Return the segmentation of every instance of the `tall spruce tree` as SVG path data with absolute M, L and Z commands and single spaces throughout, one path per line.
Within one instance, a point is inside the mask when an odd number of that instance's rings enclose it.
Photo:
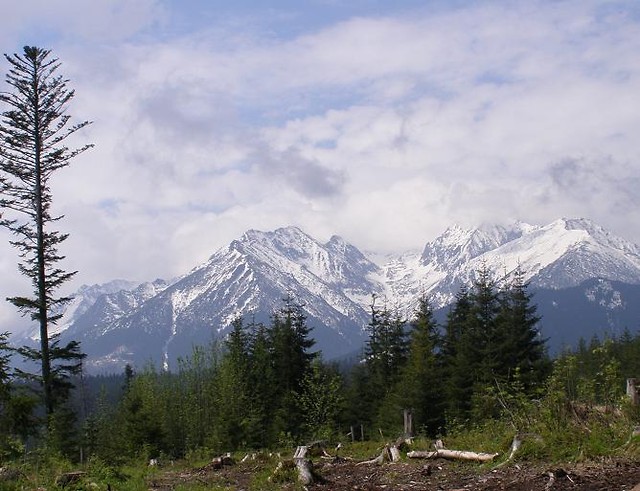
M 532 301 L 532 295 L 527 291 L 528 285 L 524 279 L 524 272 L 518 267 L 514 273 L 513 278 L 503 289 L 500 295 L 500 309 L 496 319 L 498 335 L 498 342 L 497 349 L 500 354 L 497 370 L 497 375 L 504 379 L 509 379 L 517 373 L 526 390 L 531 390 L 541 383 L 550 370 L 550 363 L 545 352 L 545 340 L 541 337 L 537 327 L 540 318 L 537 314 L 537 307 Z
M 309 337 L 311 329 L 306 325 L 306 318 L 301 305 L 295 303 L 290 296 L 283 299 L 284 305 L 272 317 L 271 327 L 269 332 L 273 371 L 276 375 L 277 387 L 275 391 L 276 408 L 274 421 L 276 434 L 287 433 L 294 435 L 300 430 L 302 420 L 297 399 L 302 390 L 302 382 L 305 376 L 311 369 L 311 363 L 318 354 L 310 351 L 315 343 L 313 339 Z
M 444 423 L 444 404 L 445 400 L 442 393 L 442 388 L 439 384 L 443 377 L 443 373 L 440 353 L 441 345 L 441 337 L 434 317 L 432 308 L 427 297 L 423 296 L 419 300 L 418 306 L 410 325 L 410 334 L 409 353 L 406 365 L 402 371 L 402 377 L 398 388 L 404 408 L 413 410 L 415 426 L 430 436 L 435 436 L 441 429 Z
M 56 291 L 76 273 L 63 270 L 55 265 L 65 257 L 59 254 L 58 247 L 69 235 L 51 229 L 52 224 L 63 217 L 51 214 L 52 196 L 49 181 L 54 172 L 67 166 L 73 158 L 93 146 L 89 144 L 73 150 L 66 146 L 66 139 L 90 123 L 70 124 L 71 117 L 66 112 L 75 92 L 67 87 L 68 81 L 56 73 L 61 64 L 46 49 L 26 46 L 22 55 L 4 55 L 10 66 L 6 79 L 11 92 L 0 92 L 0 101 L 7 109 L 3 111 L 0 126 L 0 209 L 4 211 L 0 218 L 0 224 L 18 238 L 10 242 L 20 251 L 19 271 L 30 279 L 33 286 L 33 297 L 13 297 L 6 299 L 16 306 L 23 315 L 28 315 L 40 324 L 40 349 L 41 375 L 46 413 L 51 416 L 55 408 L 54 379 L 51 364 L 50 328 L 60 317 L 60 307 L 69 301 L 68 297 L 56 297 Z M 77 346 L 66 346 L 72 351 Z
M 371 312 L 371 318 L 368 326 L 369 338 L 365 347 L 365 369 L 364 377 L 360 379 L 359 393 L 355 395 L 363 400 L 369 401 L 369 409 L 360 416 L 366 421 L 372 421 L 390 430 L 401 407 L 401 403 L 394 389 L 399 381 L 401 372 L 406 362 L 408 353 L 408 346 L 406 328 L 406 320 L 396 311 L 390 310 L 384 302 L 380 308 L 376 304 L 376 295 L 372 297 Z
M 501 345 L 500 333 L 497 327 L 497 317 L 500 311 L 500 299 L 497 284 L 493 277 L 493 273 L 484 263 L 474 280 L 471 292 L 471 323 L 466 333 L 469 337 L 468 343 L 472 350 L 470 364 L 476 371 L 476 382 L 485 385 L 492 385 L 500 364 L 500 359 L 505 354 L 500 351 Z
M 223 446 L 229 449 L 233 449 L 246 445 L 251 438 L 247 431 L 252 425 L 249 401 L 251 396 L 248 389 L 248 378 L 250 366 L 249 345 L 249 336 L 244 325 L 243 320 L 239 317 L 232 322 L 230 332 L 225 340 L 225 352 L 220 364 L 216 387 L 219 399 L 218 407 L 223 408 L 218 417 L 217 426 L 218 438 Z
M 272 361 L 271 343 L 268 328 L 263 324 L 252 321 L 248 327 L 250 333 L 249 344 L 249 351 L 250 363 L 247 383 L 248 391 L 251 395 L 248 402 L 249 420 L 247 426 L 247 432 L 249 436 L 248 445 L 254 448 L 266 447 L 274 441 L 272 416 L 276 408 L 276 395 L 278 384 Z
M 470 395 L 473 389 L 475 379 L 474 370 L 469 364 L 469 359 L 474 351 L 474 347 L 467 332 L 472 328 L 472 306 L 471 293 L 463 285 L 456 295 L 456 300 L 447 315 L 442 351 L 443 359 L 443 367 L 446 381 L 445 388 L 448 418 L 464 419 L 470 409 Z

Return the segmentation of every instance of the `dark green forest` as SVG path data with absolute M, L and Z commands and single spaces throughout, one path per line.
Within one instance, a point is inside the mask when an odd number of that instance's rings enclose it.
M 515 417 L 536 408 L 559 411 L 560 401 L 575 401 L 595 405 L 615 405 L 624 400 L 625 379 L 640 373 L 640 336 L 626 333 L 618 339 L 584 340 L 575 348 L 551 360 L 535 326 L 540 319 L 520 272 L 510 282 L 498 285 L 487 270 L 481 271 L 471 287 L 460 289 L 443 325 L 436 325 L 428 298 L 420 298 L 413 316 L 407 320 L 378 297 L 372 298 L 367 342 L 360 356 L 351 363 L 326 362 L 314 348 L 313 327 L 308 325 L 302 307 L 287 297 L 268 325 L 236 318 L 226 337 L 196 348 L 182 360 L 176 373 L 161 371 L 152 365 L 136 370 L 127 365 L 121 374 L 97 377 L 64 375 L 53 415 L 46 417 L 42 407 L 41 385 L 10 368 L 10 358 L 21 354 L 2 337 L 0 348 L 0 462 L 15 459 L 30 451 L 51 452 L 73 461 L 95 457 L 114 464 L 133 459 L 165 457 L 174 459 L 205 451 L 215 454 L 243 449 L 281 448 L 320 439 L 332 442 L 383 438 L 394 439 L 403 433 L 403 412 L 410 409 L 415 433 L 431 438 L 506 418 L 520 430 L 526 430 L 528 416 Z

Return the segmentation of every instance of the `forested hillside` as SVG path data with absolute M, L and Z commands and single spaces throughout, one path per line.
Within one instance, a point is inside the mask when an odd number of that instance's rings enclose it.
M 165 372 L 151 365 L 136 373 L 128 366 L 121 377 L 77 378 L 73 404 L 64 404 L 54 416 L 59 423 L 46 439 L 39 438 L 39 413 L 30 388 L 7 368 L 12 351 L 6 342 L 2 345 L 2 454 L 5 459 L 20 455 L 25 449 L 46 448 L 73 460 L 94 455 L 108 462 L 121 462 L 143 456 L 180 458 L 203 448 L 215 453 L 293 445 L 314 440 L 377 439 L 381 434 L 393 439 L 403 432 L 403 410 L 412 410 L 415 433 L 431 438 L 513 415 L 512 402 L 528 407 L 534 401 L 583 401 L 590 404 L 618 405 L 624 390 L 624 379 L 640 373 L 640 337 L 628 334 L 616 340 L 584 340 L 577 350 L 551 360 L 545 352 L 545 342 L 536 330 L 537 314 L 519 274 L 507 285 L 497 285 L 485 270 L 470 289 L 461 289 L 443 327 L 436 324 L 427 298 L 421 298 L 415 316 L 407 320 L 374 296 L 366 346 L 358 362 L 348 368 L 326 363 L 314 348 L 312 327 L 308 325 L 299 305 L 287 298 L 268 325 L 237 318 L 225 341 L 195 348 L 175 372 Z M 98 384 L 104 388 L 99 391 L 87 389 Z

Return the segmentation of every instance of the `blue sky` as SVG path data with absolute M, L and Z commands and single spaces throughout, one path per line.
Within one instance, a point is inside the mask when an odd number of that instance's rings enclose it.
M 62 251 L 68 255 L 65 267 L 80 271 L 72 287 L 119 278 L 144 280 L 181 275 L 250 228 L 269 230 L 295 224 L 322 241 L 337 233 L 360 248 L 390 252 L 421 247 L 455 222 L 464 226 L 518 220 L 541 224 L 563 217 L 585 217 L 634 242 L 640 242 L 640 62 L 640 4 L 636 1 L 398 1 L 334 0 L 263 2 L 256 1 L 71 0 L 4 2 L 0 26 L 0 45 L 5 53 L 19 52 L 26 43 L 51 48 L 77 93 L 69 112 L 78 120 L 89 119 L 95 122 L 77 138 L 97 145 L 56 176 L 53 186 L 55 207 L 67 216 L 59 227 L 71 234 Z M 29 287 L 16 271 L 16 254 L 0 234 L 0 298 Z M 0 307 L 0 327 L 14 325 L 10 305 Z

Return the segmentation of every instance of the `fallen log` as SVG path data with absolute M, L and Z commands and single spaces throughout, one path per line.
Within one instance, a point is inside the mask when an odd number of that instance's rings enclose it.
M 407 453 L 407 457 L 412 458 L 420 458 L 429 459 L 438 457 L 447 459 L 483 462 L 487 462 L 492 460 L 500 454 L 496 453 L 491 454 L 487 453 L 482 453 L 466 451 L 443 449 L 438 449 L 434 451 L 412 451 Z
M 419 458 L 428 459 L 435 458 L 439 455 L 437 450 L 435 451 L 411 451 L 407 453 L 407 457 L 412 458 Z

